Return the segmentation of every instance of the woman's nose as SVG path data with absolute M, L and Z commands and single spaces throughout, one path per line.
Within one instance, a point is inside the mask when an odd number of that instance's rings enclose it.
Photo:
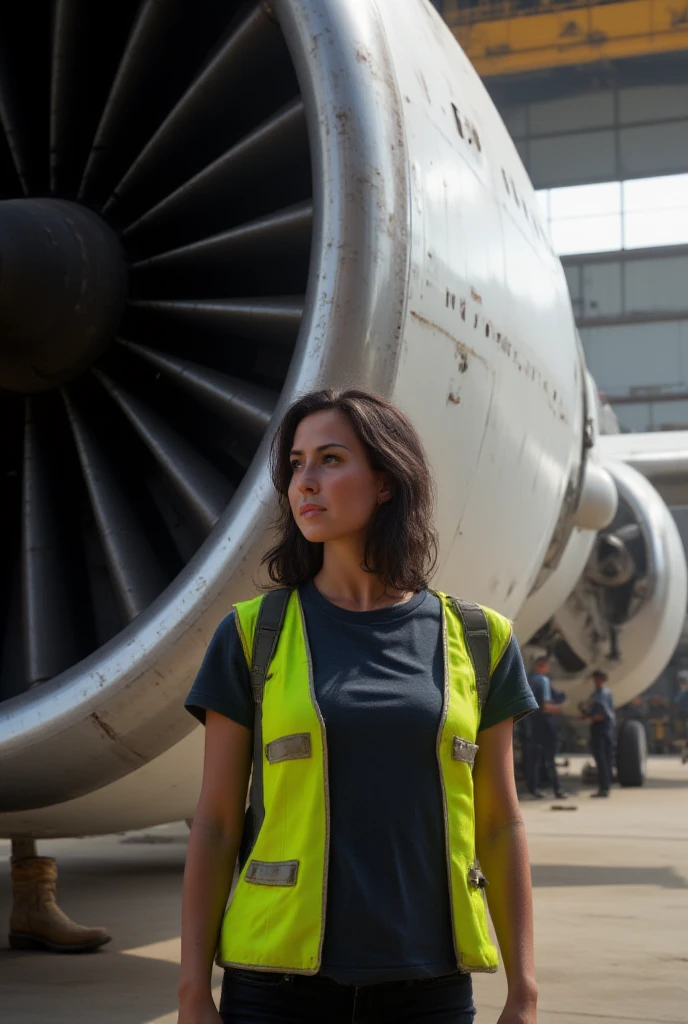
M 299 481 L 298 486 L 301 493 L 315 493 L 318 489 L 317 481 L 315 475 L 306 468 L 303 472 Z

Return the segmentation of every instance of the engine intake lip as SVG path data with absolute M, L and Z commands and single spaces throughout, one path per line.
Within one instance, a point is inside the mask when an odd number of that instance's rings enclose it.
M 59 803 L 104 786 L 164 752 L 195 727 L 181 705 L 214 629 L 233 602 L 251 595 L 273 513 L 273 495 L 267 467 L 268 448 L 281 413 L 295 396 L 318 385 L 354 382 L 389 395 L 393 383 L 404 316 L 409 271 L 410 177 L 403 130 L 403 108 L 377 5 L 346 0 L 276 0 L 272 6 L 293 61 L 306 113 L 314 189 L 312 246 L 304 315 L 287 377 L 272 420 L 245 475 L 212 533 L 176 578 L 138 618 L 90 656 L 58 676 L 0 705 L 0 806 L 4 810 L 25 810 Z

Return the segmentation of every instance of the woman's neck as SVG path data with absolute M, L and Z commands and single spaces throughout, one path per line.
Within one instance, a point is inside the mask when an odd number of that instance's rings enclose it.
M 344 609 L 355 611 L 366 611 L 373 610 L 410 600 L 412 592 L 399 591 L 385 586 L 380 577 L 363 569 L 364 547 L 363 542 L 352 542 L 347 540 L 333 543 L 325 543 L 323 553 L 323 564 L 313 581 L 319 592 L 332 603 Z

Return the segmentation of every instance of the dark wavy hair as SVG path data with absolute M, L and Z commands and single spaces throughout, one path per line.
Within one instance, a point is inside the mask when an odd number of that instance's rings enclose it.
M 381 396 L 362 389 L 324 389 L 306 394 L 293 403 L 286 412 L 272 443 L 270 462 L 272 478 L 279 497 L 279 511 L 275 524 L 278 542 L 262 557 L 272 582 L 280 586 L 295 587 L 312 579 L 323 565 L 323 544 L 307 541 L 294 520 L 288 498 L 288 490 L 292 474 L 290 455 L 298 425 L 306 417 L 316 412 L 335 410 L 347 416 L 366 451 L 372 468 L 387 475 L 391 491 L 390 499 L 376 508 L 369 526 L 362 568 L 379 576 L 387 589 L 416 592 L 426 587 L 437 562 L 437 537 L 433 526 L 434 488 L 424 449 L 417 432 L 401 411 Z

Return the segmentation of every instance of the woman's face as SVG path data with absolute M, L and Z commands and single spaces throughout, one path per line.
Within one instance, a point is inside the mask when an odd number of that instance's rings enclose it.
M 292 475 L 288 495 L 293 517 L 307 541 L 321 543 L 364 533 L 374 513 L 376 506 L 389 499 L 390 493 L 383 472 L 372 470 L 367 454 L 348 417 L 339 411 L 329 410 L 310 414 L 300 422 L 295 433 L 291 454 Z

